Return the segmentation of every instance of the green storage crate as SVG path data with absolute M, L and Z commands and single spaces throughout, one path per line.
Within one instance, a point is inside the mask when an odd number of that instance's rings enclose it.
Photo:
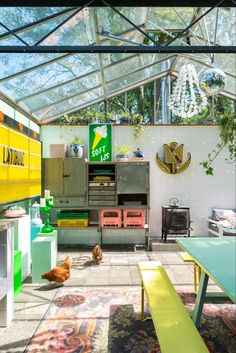
M 14 253 L 14 297 L 16 298 L 21 291 L 22 289 L 22 260 L 21 251 L 15 250 Z
M 58 211 L 57 219 L 58 227 L 66 227 L 70 228 L 79 227 L 88 227 L 89 219 L 89 211 L 85 210 L 64 210 L 59 212 Z
M 81 210 L 63 210 L 59 212 L 58 211 L 57 218 L 60 219 L 74 219 L 72 220 L 79 219 L 88 219 L 89 217 L 89 211 Z

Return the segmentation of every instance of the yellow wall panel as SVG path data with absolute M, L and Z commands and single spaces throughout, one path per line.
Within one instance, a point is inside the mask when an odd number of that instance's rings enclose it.
M 41 143 L 32 139 L 25 135 L 5 125 L 0 123 L 0 204 L 6 203 L 36 196 L 41 195 Z
M 30 153 L 33 153 L 41 155 L 41 143 L 37 141 L 30 139 L 30 145 L 29 150 L 30 148 Z
M 9 129 L 2 124 L 0 122 L 0 144 L 7 145 L 8 147 L 9 143 Z
M 31 170 L 30 173 L 30 180 L 34 182 L 37 180 L 39 180 L 37 181 L 41 180 L 41 170 Z
M 41 156 L 31 155 L 30 156 L 30 161 L 29 163 L 31 168 L 40 168 L 41 170 Z
M 2 165 L 0 165 L 0 183 L 6 181 L 8 177 L 8 168 L 6 166 Z

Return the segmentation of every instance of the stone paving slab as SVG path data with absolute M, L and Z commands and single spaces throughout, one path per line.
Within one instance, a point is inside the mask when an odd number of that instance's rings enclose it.
M 184 263 L 180 257 L 178 252 L 167 252 L 127 251 L 103 251 L 103 261 L 98 265 L 93 262 L 92 257 L 92 251 L 84 251 L 71 247 L 58 251 L 58 264 L 62 263 L 68 254 L 72 257 L 72 262 L 71 277 L 65 282 L 64 286 L 77 289 L 83 286 L 93 287 L 106 286 L 113 288 L 118 288 L 129 290 L 140 288 L 141 283 L 138 266 L 139 261 L 144 261 L 157 260 L 161 261 L 176 289 L 184 289 L 188 288 L 193 289 L 193 265 Z M 50 283 L 41 284 L 33 283 L 30 276 L 23 285 L 22 292 L 15 300 L 15 318 L 8 328 L 0 328 L 0 353 L 22 353 L 55 295 L 58 289 L 52 288 Z M 211 290 L 220 290 L 217 286 L 213 285 Z

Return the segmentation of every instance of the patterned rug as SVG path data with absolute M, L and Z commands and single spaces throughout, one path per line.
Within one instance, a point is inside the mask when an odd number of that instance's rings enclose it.
M 140 291 L 137 287 L 133 288 L 84 288 L 78 290 L 67 288 L 60 288 L 53 301 L 27 347 L 24 353 L 109 353 L 161 353 L 160 349 L 151 320 L 141 322 L 140 317 Z M 227 302 L 219 304 L 205 304 L 200 331 L 210 353 L 236 353 L 236 327 L 235 306 Z M 195 296 L 186 292 L 181 292 L 180 296 L 189 311 L 193 311 Z

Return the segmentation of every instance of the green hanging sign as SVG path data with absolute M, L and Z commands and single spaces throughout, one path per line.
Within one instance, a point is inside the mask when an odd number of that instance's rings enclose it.
M 99 161 L 103 162 L 108 161 L 112 161 L 112 124 L 104 124 L 98 123 L 100 124 L 89 124 L 89 160 L 92 161 Z

